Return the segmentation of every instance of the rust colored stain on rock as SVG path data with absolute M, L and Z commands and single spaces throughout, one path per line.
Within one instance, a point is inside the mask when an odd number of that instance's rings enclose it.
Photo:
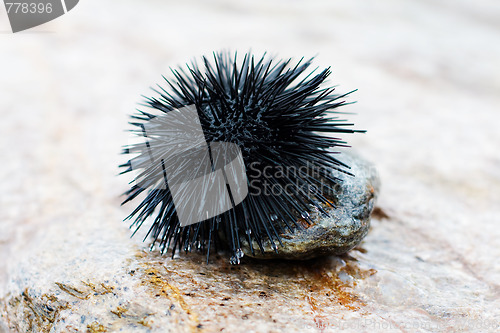
M 135 270 L 142 275 L 143 283 L 148 289 L 150 294 L 165 296 L 184 311 L 189 321 L 187 325 L 193 329 L 200 328 L 215 329 L 221 321 L 253 320 L 257 323 L 275 321 L 279 324 L 287 316 L 302 321 L 301 325 L 323 328 L 329 326 L 328 319 L 334 313 L 346 309 L 357 312 L 368 313 L 364 308 L 365 303 L 353 290 L 359 280 L 368 278 L 377 272 L 373 269 L 361 268 L 354 258 L 347 256 L 322 258 L 305 261 L 285 261 L 273 260 L 264 262 L 248 258 L 241 265 L 235 266 L 229 265 L 225 259 L 215 256 L 208 265 L 204 263 L 205 256 L 193 253 L 175 260 L 164 260 L 153 253 L 142 252 L 140 256 L 144 263 Z M 279 311 L 284 302 L 288 302 L 286 315 Z

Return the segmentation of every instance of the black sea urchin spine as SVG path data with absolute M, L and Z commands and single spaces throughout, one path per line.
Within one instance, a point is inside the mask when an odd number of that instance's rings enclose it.
M 215 53 L 212 62 L 204 56 L 202 67 L 194 63 L 172 71 L 173 79 L 165 79 L 167 85 L 154 90 L 159 96 L 146 98 L 145 106 L 163 114 L 192 104 L 196 107 L 206 142 L 231 142 L 237 144 L 241 150 L 246 170 L 250 192 L 242 202 L 232 209 L 213 218 L 184 227 L 180 226 L 170 190 L 153 184 L 149 186 L 135 185 L 125 193 L 127 197 L 124 203 L 136 198 L 143 191 L 148 190 L 146 197 L 127 219 L 135 218 L 133 224 L 138 230 L 148 217 L 155 216 L 148 234 L 159 244 L 162 253 L 172 248 L 172 257 L 178 249 L 189 251 L 194 248 L 207 251 L 207 260 L 212 248 L 225 243 L 229 248 L 232 263 L 238 263 L 243 255 L 240 242 L 245 236 L 252 250 L 254 242 L 262 250 L 264 241 L 268 240 L 275 251 L 279 251 L 280 235 L 302 227 L 296 222 L 300 218 L 311 224 L 309 213 L 313 208 L 327 215 L 326 207 L 334 205 L 325 193 L 333 191 L 338 180 L 331 174 L 332 169 L 347 173 L 348 167 L 332 156 L 332 148 L 345 147 L 346 143 L 331 134 L 360 132 L 347 127 L 354 125 L 334 117 L 337 107 L 346 104 L 343 98 L 349 93 L 341 95 L 334 94 L 334 88 L 320 87 L 330 74 L 330 70 L 306 72 L 312 61 L 300 61 L 292 67 L 290 59 L 284 61 L 264 56 L 256 60 L 253 55 L 246 54 L 241 61 L 225 52 Z M 137 135 L 144 135 L 145 124 L 156 117 L 152 112 L 141 111 L 133 117 Z M 143 165 L 142 175 L 153 175 L 161 172 L 160 165 Z M 134 151 L 147 155 L 146 151 L 132 145 L 125 150 L 125 154 Z M 122 173 L 132 171 L 132 165 L 130 161 L 120 167 L 128 168 Z

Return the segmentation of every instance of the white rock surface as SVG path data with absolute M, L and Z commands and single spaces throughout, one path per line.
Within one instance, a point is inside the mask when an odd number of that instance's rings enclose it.
M 254 331 L 331 332 L 340 327 L 352 332 L 394 331 L 409 332 L 495 332 L 499 330 L 500 282 L 500 152 L 500 95 L 500 7 L 497 1 L 388 1 L 372 3 L 361 1 L 154 1 L 82 1 L 70 13 L 48 24 L 23 33 L 11 34 L 5 12 L 0 9 L 0 158 L 0 332 L 54 332 L 145 331 L 154 332 L 213 331 L 250 332 Z M 372 229 L 360 248 L 344 258 L 326 258 L 301 264 L 246 261 L 236 268 L 215 257 L 208 266 L 198 254 L 174 260 L 145 252 L 139 237 L 132 239 L 122 220 L 133 206 L 119 207 L 127 179 L 117 177 L 120 147 L 127 142 L 126 123 L 141 95 L 150 93 L 147 87 L 161 81 L 169 66 L 223 48 L 259 51 L 294 57 L 318 55 L 318 66 L 333 66 L 332 82 L 343 92 L 359 87 L 353 98 L 359 102 L 344 109 L 359 114 L 347 116 L 369 132 L 346 139 L 378 167 L 383 185 Z

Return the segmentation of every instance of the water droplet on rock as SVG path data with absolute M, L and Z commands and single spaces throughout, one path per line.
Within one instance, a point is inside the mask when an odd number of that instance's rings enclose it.
M 236 256 L 231 256 L 230 261 L 230 262 L 232 265 L 236 265 L 240 264 L 240 259 Z

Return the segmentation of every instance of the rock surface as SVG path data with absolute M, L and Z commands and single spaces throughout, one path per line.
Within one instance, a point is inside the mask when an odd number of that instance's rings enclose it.
M 310 213 L 308 218 L 313 222 L 309 225 L 303 217 L 298 220 L 303 229 L 295 229 L 293 233 L 289 233 L 282 235 L 283 246 L 278 246 L 277 253 L 269 240 L 263 243 L 264 252 L 260 251 L 258 244 L 254 241 L 252 245 L 253 254 L 246 238 L 242 238 L 242 249 L 245 255 L 255 258 L 264 259 L 288 259 L 303 260 L 325 255 L 336 255 L 345 253 L 360 243 L 368 232 L 370 224 L 370 216 L 380 189 L 380 182 L 377 171 L 373 165 L 351 151 L 344 151 L 337 158 L 351 168 L 349 172 L 356 176 L 351 176 L 341 172 L 335 172 L 334 176 L 340 180 L 339 185 L 334 187 L 338 191 L 330 196 L 337 208 L 324 207 L 329 216 L 323 215 L 317 208 Z
M 68 14 L 32 31 L 11 35 L 4 10 L 0 9 L 0 233 L 0 332 L 112 332 L 122 328 L 124 332 L 333 332 L 342 329 L 348 332 L 498 332 L 500 317 L 500 227 L 500 159 L 499 155 L 500 55 L 498 20 L 500 9 L 496 0 L 385 1 L 373 3 L 357 0 L 321 1 L 239 1 L 227 0 L 151 1 L 111 0 L 103 2 L 82 1 Z M 142 94 L 169 73 L 168 67 L 197 55 L 228 48 L 258 52 L 266 50 L 281 57 L 318 55 L 316 65 L 333 67 L 332 84 L 339 84 L 339 93 L 359 88 L 348 100 L 359 102 L 345 107 L 349 120 L 368 133 L 344 138 L 363 156 L 376 164 L 383 185 L 366 239 L 346 255 L 303 261 L 259 261 L 244 257 L 240 266 L 230 266 L 225 257 L 213 256 L 208 266 L 203 255 L 182 255 L 174 260 L 148 251 L 139 234 L 130 240 L 131 232 L 122 221 L 132 207 L 120 207 L 121 195 L 128 187 L 116 166 L 126 161 L 118 152 L 127 141 L 126 124 Z

